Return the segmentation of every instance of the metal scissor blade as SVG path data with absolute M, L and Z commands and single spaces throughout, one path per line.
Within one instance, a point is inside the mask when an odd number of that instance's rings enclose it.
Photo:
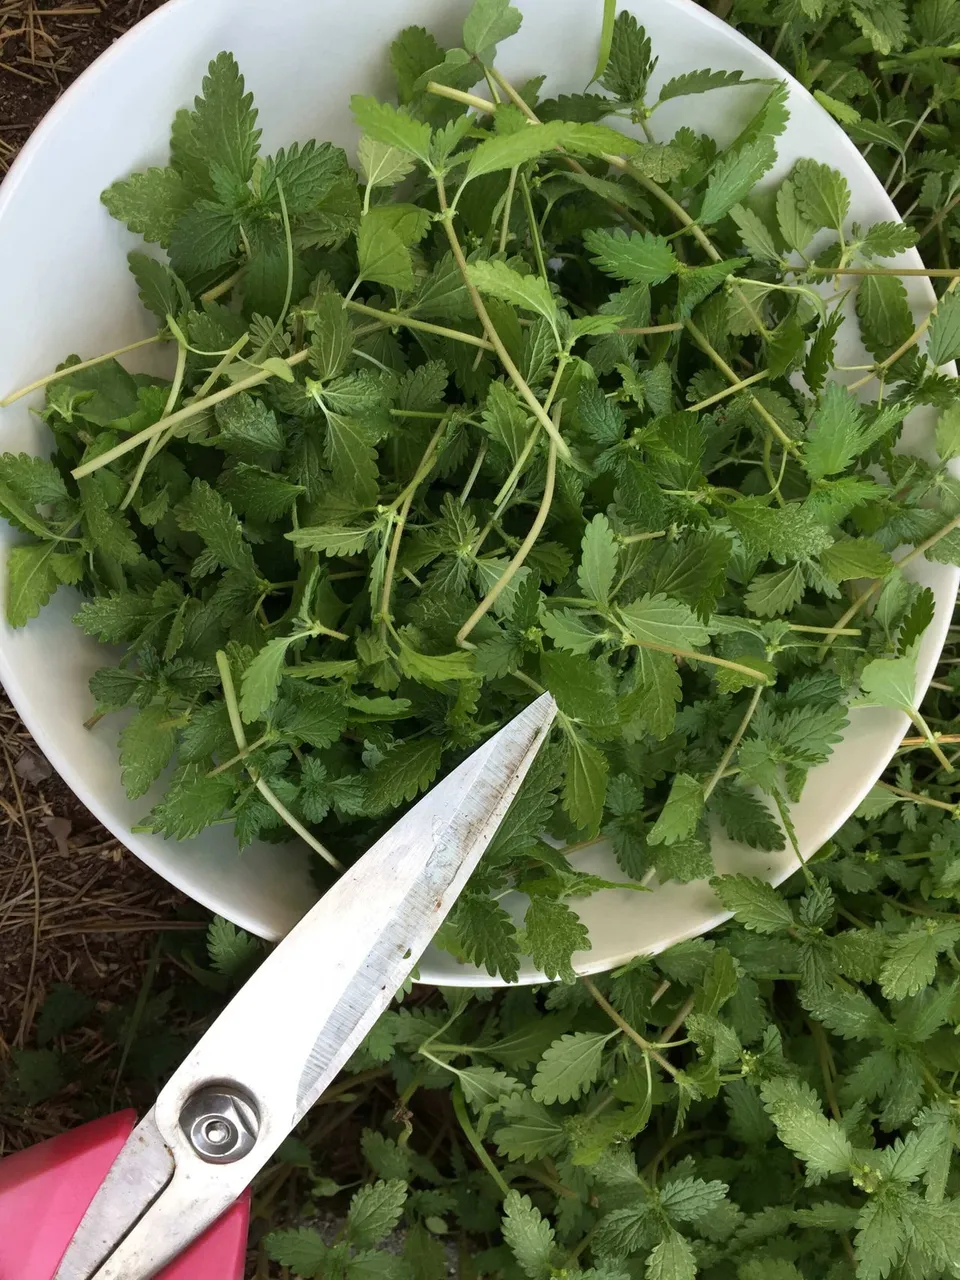
M 53 1280 L 149 1280 L 230 1206 L 337 1073 L 389 1003 L 453 905 L 499 825 L 548 732 L 557 708 L 547 694 L 524 710 L 432 790 L 365 854 L 299 923 L 228 1006 L 162 1090 L 152 1111 L 131 1135 L 86 1214 Z M 253 1102 L 259 1121 L 254 1148 L 233 1163 L 210 1164 L 196 1154 L 179 1122 L 186 1103 L 200 1088 L 211 1084 L 232 1085 Z

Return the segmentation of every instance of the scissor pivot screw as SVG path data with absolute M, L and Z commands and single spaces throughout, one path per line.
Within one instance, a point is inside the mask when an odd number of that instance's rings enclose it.
M 181 1127 L 195 1153 L 203 1160 L 213 1163 L 230 1163 L 241 1159 L 251 1151 L 256 1143 L 259 1127 L 259 1115 L 252 1101 L 239 1091 L 228 1086 L 216 1086 L 199 1091 L 186 1102 L 180 1117 Z

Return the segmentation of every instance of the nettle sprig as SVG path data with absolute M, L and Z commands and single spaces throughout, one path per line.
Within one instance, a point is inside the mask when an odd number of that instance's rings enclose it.
M 559 704 L 558 731 L 441 937 L 454 953 L 512 979 L 524 954 L 549 976 L 572 979 L 571 954 L 590 945 L 571 901 L 609 883 L 576 870 L 566 853 L 605 834 L 633 887 L 711 875 L 710 824 L 760 851 L 794 841 L 788 807 L 841 736 L 851 700 L 905 709 L 943 764 L 938 735 L 915 708 L 916 645 L 933 616 L 933 597 L 904 574 L 913 558 L 958 559 L 960 507 L 947 463 L 897 449 L 904 417 L 919 403 L 937 407 L 939 458 L 959 452 L 960 410 L 942 366 L 960 353 L 960 303 L 952 285 L 921 324 L 910 312 L 897 270 L 876 266 L 914 242 L 902 224 L 852 225 L 845 176 L 809 159 L 773 188 L 766 184 L 787 119 L 785 86 L 703 69 L 651 86 L 657 62 L 637 19 L 607 6 L 594 90 L 542 99 L 539 79 L 515 86 L 496 65 L 497 45 L 518 30 L 522 15 L 504 0 L 477 0 L 454 50 L 411 27 L 390 48 L 399 105 L 356 96 L 358 172 L 332 143 L 299 143 L 262 157 L 256 110 L 230 54 L 215 58 L 196 103 L 174 120 L 170 164 L 115 183 L 103 196 L 109 210 L 168 256 L 130 255 L 140 296 L 174 355 L 172 379 L 130 374 L 111 355 L 67 364 L 40 382 L 57 450 L 51 460 L 5 455 L 0 468 L 0 506 L 26 537 L 8 558 L 8 619 L 23 626 L 63 583 L 84 591 L 77 624 L 126 654 L 94 677 L 95 717 L 133 707 L 119 740 L 123 781 L 131 797 L 146 795 L 171 764 L 172 780 L 143 825 L 177 839 L 229 820 L 241 844 L 300 836 L 335 870 L 368 845 L 378 829 L 541 689 Z M 743 118 L 729 148 L 688 127 L 658 138 L 661 103 L 701 95 Z M 836 346 L 851 298 L 869 359 L 846 388 Z M 498 900 L 515 888 L 530 898 L 519 930 Z

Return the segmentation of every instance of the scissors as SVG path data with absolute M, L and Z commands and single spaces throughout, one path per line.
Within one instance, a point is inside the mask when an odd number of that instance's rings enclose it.
M 52 1280 L 148 1280 L 174 1259 L 230 1207 L 336 1075 L 389 1004 L 452 907 L 496 831 L 552 724 L 557 709 L 550 695 L 543 695 L 507 724 L 414 806 L 335 884 L 274 951 L 222 1013 L 159 1094 L 154 1107 L 134 1129 L 96 1192 Z

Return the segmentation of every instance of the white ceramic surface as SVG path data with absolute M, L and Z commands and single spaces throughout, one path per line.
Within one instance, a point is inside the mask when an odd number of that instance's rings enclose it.
M 347 107 L 351 92 L 389 93 L 387 44 L 405 24 L 422 23 L 448 44 L 457 43 L 466 0 L 269 0 L 173 0 L 119 41 L 84 74 L 43 121 L 0 190 L 0 395 L 48 371 L 70 351 L 88 357 L 144 336 L 152 329 L 127 272 L 125 255 L 138 241 L 110 218 L 97 199 L 102 189 L 128 172 L 166 161 L 169 121 L 198 89 L 208 61 L 222 49 L 233 50 L 259 106 L 265 153 L 294 139 L 329 138 L 352 150 L 357 135 Z M 46 756 L 97 817 L 149 866 L 192 897 L 253 932 L 274 939 L 289 929 L 314 899 L 303 849 L 265 845 L 237 854 L 230 828 L 214 828 L 197 840 L 175 843 L 129 830 L 148 806 L 124 798 L 117 764 L 115 723 L 88 732 L 82 725 L 91 708 L 87 677 L 104 662 L 104 650 L 71 625 L 76 596 L 62 589 L 40 617 L 21 631 L 0 630 L 0 678 Z M 725 918 L 707 884 L 663 886 L 650 895 L 608 890 L 576 905 L 591 933 L 593 949 L 574 958 L 578 972 L 595 972 L 704 932 Z M 814 852 L 846 819 L 886 765 L 907 722 L 901 714 L 862 709 L 828 763 L 813 771 L 793 818 L 803 855 Z M 515 81 L 549 68 L 547 92 L 576 91 L 589 80 L 596 54 L 601 0 L 522 0 L 524 29 L 503 47 L 500 65 Z M 683 71 L 704 67 L 742 70 L 748 76 L 786 78 L 774 62 L 716 18 L 686 0 L 628 2 L 646 26 L 659 59 L 653 86 Z M 799 85 L 791 83 L 789 131 L 778 141 L 777 180 L 803 155 L 843 169 L 852 188 L 852 218 L 866 224 L 897 215 L 871 171 L 842 131 Z M 659 138 L 686 122 L 729 142 L 764 90 L 753 86 L 673 101 L 654 117 Z M 920 662 L 920 690 L 926 689 L 945 635 L 957 590 L 957 570 L 922 562 L 916 576 L 937 593 L 937 615 L 925 637 Z M 760 874 L 778 883 L 797 866 L 792 853 L 760 854 L 717 837 L 713 851 L 718 870 Z M 46 430 L 27 410 L 39 397 L 0 411 L 0 448 L 46 452 Z M 425 981 L 491 986 L 493 979 L 437 951 L 420 966 Z M 612 857 L 601 846 L 577 855 L 577 866 L 611 875 Z M 923 280 L 907 283 L 917 316 L 929 310 L 934 295 Z M 864 358 L 853 327 L 848 325 L 838 362 L 856 364 Z M 3 548 L 18 536 L 0 520 L 0 589 L 5 591 Z M 930 447 L 930 420 L 919 418 L 910 425 L 916 440 Z M 520 981 L 539 977 L 527 966 Z M 902 264 L 921 265 L 914 252 Z

